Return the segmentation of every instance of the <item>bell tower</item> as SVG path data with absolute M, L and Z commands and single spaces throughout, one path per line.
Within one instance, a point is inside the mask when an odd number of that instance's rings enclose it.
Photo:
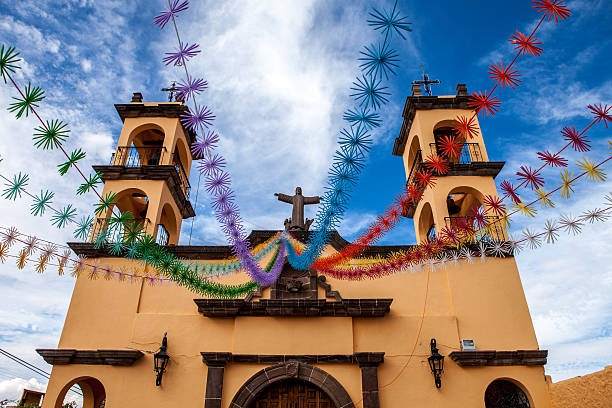
M 450 171 L 445 175 L 437 177 L 435 186 L 426 189 L 421 200 L 403 215 L 413 218 L 417 242 L 421 243 L 428 239 L 434 239 L 437 231 L 458 222 L 475 223 L 474 213 L 481 210 L 484 197 L 488 195 L 497 195 L 494 179 L 501 170 L 505 162 L 493 162 L 489 160 L 477 116 L 474 120 L 476 130 L 474 137 L 463 141 L 463 147 L 459 156 L 449 161 Z M 460 116 L 471 118 L 474 112 L 468 106 L 469 95 L 465 84 L 457 84 L 456 95 L 434 96 L 422 95 L 420 85 L 414 84 L 412 90 L 412 95 L 407 97 L 403 112 L 403 122 L 400 133 L 394 143 L 393 154 L 403 158 L 407 183 L 413 182 L 418 171 L 425 168 L 424 162 L 431 155 L 440 155 L 440 142 L 444 137 L 454 134 L 455 119 Z M 502 241 L 508 238 L 502 223 L 494 223 L 492 228 L 481 236 L 480 239 Z M 491 214 L 486 214 L 486 221 L 492 221 L 495 216 Z
M 189 174 L 192 162 L 191 145 L 195 140 L 196 135 L 181 124 L 180 117 L 189 109 L 181 102 L 143 102 L 142 93 L 134 93 L 131 103 L 114 105 L 123 123 L 115 152 L 110 159 L 109 165 L 97 165 L 93 167 L 101 176 L 104 183 L 103 196 L 113 192 L 116 196 L 114 208 L 96 218 L 91 235 L 93 241 L 101 231 L 106 231 L 111 241 L 117 241 L 124 232 L 122 226 L 113 226 L 109 222 L 113 212 L 115 216 L 129 211 L 145 232 L 154 236 L 160 245 L 178 245 L 182 220 L 196 215 L 189 200 L 190 196 Z

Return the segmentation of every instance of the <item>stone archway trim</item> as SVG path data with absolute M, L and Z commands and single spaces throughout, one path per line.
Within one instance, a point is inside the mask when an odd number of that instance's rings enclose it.
M 353 408 L 354 404 L 344 387 L 332 376 L 328 373 L 320 369 L 309 364 L 294 360 L 286 363 L 280 363 L 266 368 L 253 375 L 238 391 L 230 404 L 230 408 L 248 408 L 256 396 L 266 387 L 277 382 L 289 379 L 299 379 L 310 383 L 316 386 L 326 393 L 334 403 L 336 408 Z

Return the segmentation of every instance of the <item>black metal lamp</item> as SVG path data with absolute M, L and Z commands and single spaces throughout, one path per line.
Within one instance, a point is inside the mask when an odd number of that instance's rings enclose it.
M 436 346 L 436 340 L 432 338 L 430 342 L 431 352 L 431 356 L 427 358 L 432 374 L 434 375 L 436 388 L 441 388 L 441 374 L 443 371 L 444 360 L 444 356 L 440 355 Z
M 163 336 L 162 344 L 158 352 L 154 354 L 154 369 L 157 374 L 156 379 L 156 386 L 161 386 L 162 378 L 167 366 L 168 362 L 170 358 L 166 352 L 167 348 L 167 333 L 164 333 L 164 338 Z

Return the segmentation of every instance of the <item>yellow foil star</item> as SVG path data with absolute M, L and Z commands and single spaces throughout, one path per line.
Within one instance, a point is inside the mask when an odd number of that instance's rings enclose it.
M 587 180 L 596 181 L 605 181 L 606 177 L 605 173 L 601 170 L 597 169 L 597 167 L 594 162 L 590 160 L 585 156 L 584 159 L 578 162 L 578 167 L 587 173 L 586 178 Z
M 551 193 L 544 191 L 542 188 L 538 188 L 540 189 L 536 190 L 536 195 L 537 195 L 541 205 L 541 208 L 554 208 L 555 206 L 551 199 L 550 200 L 549 196 Z
M 535 217 L 537 210 L 521 202 L 514 204 L 511 206 L 516 210 L 520 211 L 522 215 L 529 217 Z
M 572 193 L 574 193 L 573 185 L 576 181 L 571 179 L 573 179 L 573 172 L 569 172 L 567 169 L 560 172 L 562 181 L 560 183 L 562 186 L 561 193 L 561 197 L 569 199 Z

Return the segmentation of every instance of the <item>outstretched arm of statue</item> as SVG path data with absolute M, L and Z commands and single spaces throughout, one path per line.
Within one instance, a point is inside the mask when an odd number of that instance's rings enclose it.
M 304 197 L 304 204 L 319 204 L 322 199 L 322 197 L 316 196 L 312 197 Z
M 293 203 L 293 199 L 292 197 L 285 194 L 279 193 L 274 193 L 274 196 L 278 197 L 278 200 L 281 201 L 288 203 Z

